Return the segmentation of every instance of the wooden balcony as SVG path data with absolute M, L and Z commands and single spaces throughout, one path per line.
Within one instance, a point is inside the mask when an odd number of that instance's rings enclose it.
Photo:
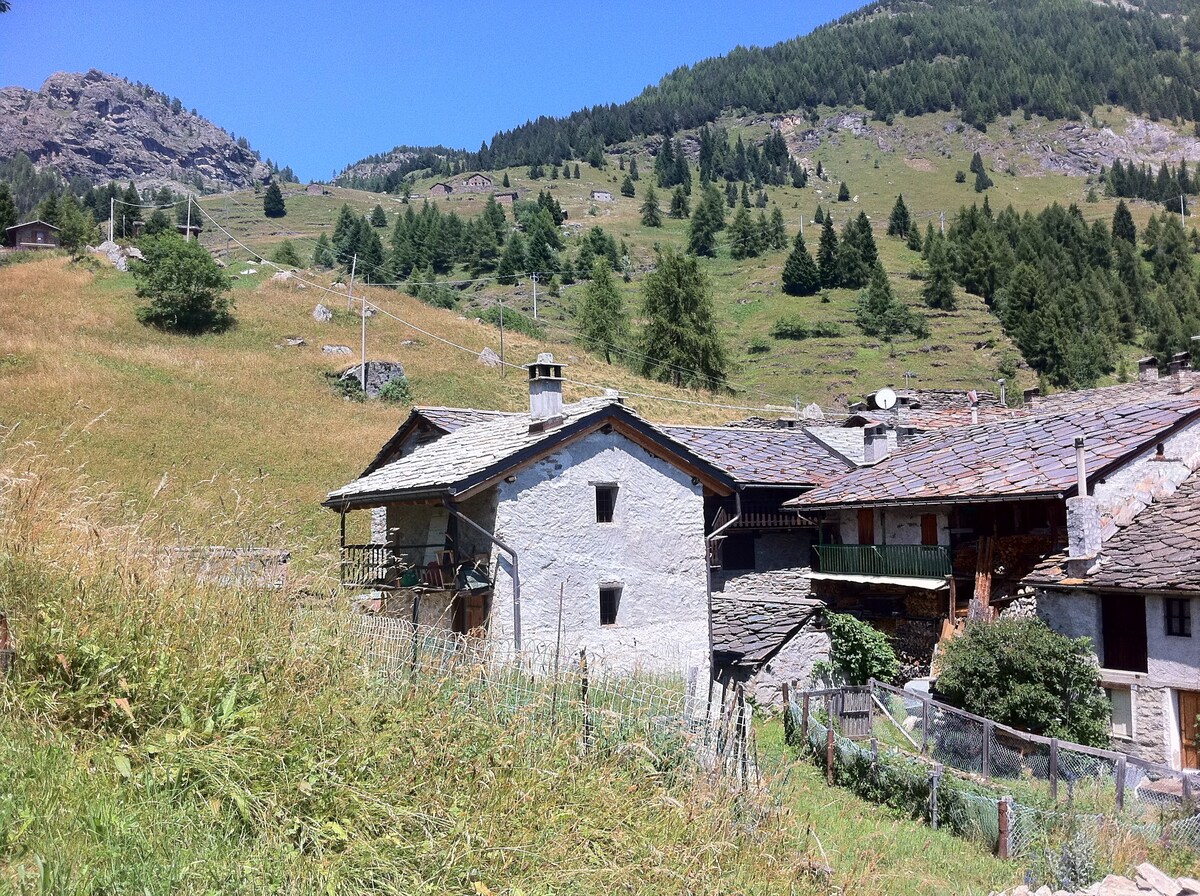
M 819 558 L 820 573 L 835 575 L 896 577 L 901 578 L 944 578 L 952 572 L 951 559 L 947 548 L 939 545 L 901 545 L 825 545 L 813 546 Z
M 398 586 L 407 562 L 394 546 L 386 544 L 348 544 L 341 547 L 340 579 L 343 586 L 366 588 L 389 588 Z
M 341 584 L 346 587 L 392 590 L 404 588 L 421 588 L 427 590 L 472 591 L 490 587 L 486 570 L 480 571 L 478 563 L 457 562 L 452 551 L 437 550 L 437 559 L 425 565 L 414 565 L 413 557 L 425 556 L 425 550 L 431 545 L 398 545 L 377 543 L 343 545 L 341 557 Z

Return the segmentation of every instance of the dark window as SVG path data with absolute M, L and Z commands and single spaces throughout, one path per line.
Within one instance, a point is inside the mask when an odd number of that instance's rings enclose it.
M 600 622 L 601 626 L 616 625 L 622 588 L 618 586 L 601 586 L 599 592 L 600 614 Z
M 861 508 L 858 512 L 858 545 L 870 545 L 874 544 L 874 513 L 872 509 L 866 508 Z
M 1165 614 L 1166 634 L 1171 636 L 1186 637 L 1191 637 L 1191 600 L 1187 598 L 1166 598 L 1164 610 Z
M 1102 621 L 1103 667 L 1111 669 L 1138 672 L 1147 672 L 1147 638 L 1145 600 L 1141 596 L 1105 594 L 1101 598 Z
M 597 485 L 596 490 L 596 521 L 602 523 L 608 523 L 613 521 L 617 488 L 611 485 Z
M 755 570 L 754 536 L 749 534 L 739 534 L 725 537 L 722 547 L 722 568 L 727 571 L 738 571 Z
M 921 526 L 921 544 L 927 546 L 938 545 L 938 519 L 936 514 L 922 514 L 920 518 Z

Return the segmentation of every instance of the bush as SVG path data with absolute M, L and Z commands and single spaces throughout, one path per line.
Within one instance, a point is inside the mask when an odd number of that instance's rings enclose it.
M 1109 745 L 1110 706 L 1100 686 L 1099 668 L 1088 638 L 1071 639 L 1050 629 L 1045 623 L 1035 619 L 1012 619 L 989 623 L 969 623 L 964 634 L 945 645 L 937 685 L 938 697 L 962 709 L 1025 731 L 1099 747 Z
M 867 623 L 847 614 L 828 612 L 824 613 L 831 640 L 830 664 L 834 673 L 848 685 L 863 685 L 871 678 L 888 683 L 894 682 L 900 674 L 900 664 L 888 637 Z
M 504 308 L 503 314 L 504 329 L 516 332 L 535 338 L 542 338 L 546 335 L 544 328 L 538 323 L 521 312 L 511 308 Z M 499 327 L 501 316 L 501 310 L 499 306 L 493 306 L 483 311 L 479 316 L 482 320 Z
M 145 260 L 136 260 L 132 266 L 137 296 L 151 299 L 149 303 L 136 309 L 138 321 L 161 329 L 191 334 L 225 330 L 234 323 L 232 300 L 226 295 L 231 283 L 205 249 L 196 241 L 185 241 L 175 233 L 165 233 L 143 239 L 139 245 Z
M 771 348 L 770 342 L 762 337 L 754 337 L 749 342 L 747 348 L 748 353 L 753 354 L 761 354 L 769 352 Z
M 383 385 L 378 392 L 378 398 L 385 403 L 402 404 L 406 405 L 413 403 L 413 398 L 410 385 L 406 377 L 400 376 Z
M 822 338 L 830 338 L 842 336 L 841 326 L 833 322 L 819 322 L 811 325 L 807 324 L 799 316 L 789 316 L 777 320 L 770 331 L 770 335 L 777 339 L 803 340 L 811 337 Z

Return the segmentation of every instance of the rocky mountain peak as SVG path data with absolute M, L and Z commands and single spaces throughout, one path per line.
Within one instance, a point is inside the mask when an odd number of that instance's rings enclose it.
M 177 189 L 223 190 L 244 188 L 269 180 L 270 170 L 244 141 L 237 141 L 220 127 L 183 107 L 182 103 L 148 87 L 94 69 L 85 73 L 59 72 L 51 75 L 37 92 L 19 87 L 0 88 L 0 159 L 23 152 L 40 168 L 51 167 L 67 178 L 80 176 L 94 183 L 134 180 L 140 188 L 165 185 Z

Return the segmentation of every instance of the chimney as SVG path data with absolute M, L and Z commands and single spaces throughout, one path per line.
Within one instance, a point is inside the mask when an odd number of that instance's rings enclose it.
M 1024 390 L 1022 394 L 1023 398 L 1023 403 L 1028 404 L 1041 395 L 1040 387 L 1032 387 Z
M 525 366 L 529 372 L 530 424 L 530 432 L 543 431 L 561 425 L 563 418 L 562 385 L 562 364 L 556 364 L 551 353 L 539 353 L 536 362 Z
M 996 381 L 999 387 L 999 399 L 1001 407 L 1007 407 L 1007 390 L 1006 379 L 1001 378 Z
M 1154 357 L 1147 357 L 1138 360 L 1138 378 L 1139 382 L 1154 382 L 1158 380 L 1158 360 Z
M 1101 528 L 1099 506 L 1095 500 L 1088 495 L 1084 438 L 1078 437 L 1073 441 L 1076 453 L 1077 495 L 1066 500 L 1068 539 L 1068 575 L 1073 578 L 1080 578 L 1087 575 L 1095 565 L 1095 560 L 1101 549 Z
M 917 436 L 918 432 L 916 427 L 905 425 L 900 425 L 896 427 L 897 441 L 897 445 L 898 449 L 903 446 Z
M 888 455 L 888 446 L 887 427 L 883 424 L 864 428 L 863 432 L 864 442 L 864 463 L 869 465 L 877 463 L 885 459 Z

